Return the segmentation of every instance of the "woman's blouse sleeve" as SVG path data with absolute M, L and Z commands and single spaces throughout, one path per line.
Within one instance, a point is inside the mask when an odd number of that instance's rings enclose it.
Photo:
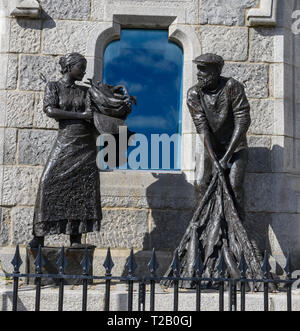
M 46 85 L 45 89 L 44 98 L 44 105 L 43 109 L 46 114 L 47 114 L 48 108 L 52 107 L 53 108 L 58 108 L 59 106 L 59 102 L 58 91 L 57 86 L 55 82 L 48 82 Z

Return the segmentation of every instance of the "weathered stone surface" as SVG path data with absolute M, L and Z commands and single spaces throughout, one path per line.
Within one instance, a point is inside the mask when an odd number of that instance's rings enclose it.
M 257 6 L 258 2 L 257 0 L 243 0 L 239 1 L 233 0 L 201 0 L 200 5 L 200 24 L 225 25 L 231 26 L 234 25 L 245 25 L 245 9 L 248 8 Z
M 151 247 L 155 247 L 156 249 L 160 249 L 173 251 L 179 244 L 181 239 L 184 234 L 186 229 L 193 214 L 193 210 L 165 210 L 153 209 L 151 212 L 151 230 L 149 235 L 150 243 Z
M 247 174 L 245 180 L 245 202 L 246 210 L 250 212 L 269 212 L 273 210 L 274 204 L 274 199 L 270 200 L 270 196 L 274 195 L 274 188 L 273 183 L 277 177 L 269 174 Z
M 274 100 L 267 100 L 259 99 L 261 100 L 249 99 L 250 108 L 251 124 L 248 131 L 249 134 L 270 134 L 270 135 L 274 133 L 274 116 L 275 111 L 274 106 Z
M 17 55 L 9 54 L 1 54 L 0 57 L 0 75 L 1 79 L 0 84 L 0 89 L 15 89 L 17 88 L 18 66 L 18 59 Z
M 278 63 L 273 63 L 275 64 L 270 64 L 270 79 L 269 77 L 270 85 L 270 97 L 283 99 L 285 98 L 285 89 L 286 89 L 284 84 L 286 71 L 288 68 L 288 66 L 284 66 L 284 64 Z M 294 89 L 290 89 L 291 92 Z
M 34 101 L 34 93 L 14 92 L 8 92 L 6 100 L 7 101 L 6 112 L 6 125 L 9 127 L 31 127 L 33 119 Z
M 21 57 L 20 70 L 20 90 L 40 90 L 44 89 L 45 84 L 40 77 L 40 72 L 44 75 L 48 81 L 56 80 L 61 77 L 60 70 L 59 72 L 60 67 L 58 63 L 59 59 L 54 57 L 48 56 L 34 56 L 24 55 Z
M 34 205 L 40 176 L 42 172 L 42 168 L 38 167 L 24 167 L 4 166 L 3 169 L 2 196 L 2 206 L 25 205 Z
M 249 157 L 247 169 L 248 172 L 271 172 L 271 157 L 270 153 L 271 143 L 271 138 L 266 136 L 249 136 L 248 139 L 249 153 Z
M 8 54 L 8 62 L 6 67 L 5 65 L 5 70 L 7 70 L 6 83 L 6 88 L 8 89 L 12 89 L 12 90 L 17 88 L 18 70 L 18 59 L 17 55 Z
M 195 191 L 194 186 L 187 182 L 184 174 L 150 173 L 135 171 L 124 172 L 100 172 L 101 192 L 102 204 L 107 207 L 122 207 L 145 208 L 193 208 L 195 201 Z
M 291 71 L 290 74 L 290 76 L 287 76 L 289 80 L 293 79 L 294 85 L 295 86 L 294 88 L 296 92 L 296 93 L 292 91 L 290 88 L 291 92 L 293 98 L 295 96 L 295 102 L 299 104 L 300 102 L 300 93 L 297 92 L 300 90 L 300 69 L 298 66 L 297 68 L 289 66 L 285 66 L 285 68 L 284 70 L 287 71 L 286 68 L 287 67 L 289 67 Z M 286 96 L 287 94 L 288 86 L 286 86 L 285 93 Z M 295 95 L 293 94 L 295 93 Z
M 250 30 L 250 61 L 255 62 L 274 62 L 274 36 L 279 32 L 275 30 L 269 28 L 254 28 Z
M 43 0 L 42 6 L 45 13 L 45 16 L 49 17 L 56 19 L 75 19 L 88 20 L 90 15 L 90 0 L 72 0 L 68 1 L 52 0 Z
M 9 208 L 5 208 L 1 207 L 0 210 L 0 245 L 8 245 L 10 241 L 10 227 L 11 223 L 10 210 Z
M 292 261 L 300 266 L 298 260 L 299 248 L 299 234 L 300 228 L 299 222 L 300 218 L 300 214 L 277 213 L 273 213 L 271 218 L 269 234 L 269 238 L 272 251 L 275 254 L 279 254 L 286 255 L 288 251 L 297 258 Z
M 3 164 L 15 164 L 16 162 L 17 133 L 17 131 L 18 130 L 14 129 L 7 128 L 2 130 L 4 130 L 4 137 Z
M 43 102 L 44 94 L 42 93 L 36 93 L 36 97 L 35 101 L 36 107 L 34 114 L 33 125 L 33 127 L 37 128 L 56 129 L 58 128 L 58 121 L 47 116 L 45 112 L 43 110 Z
M 0 126 L 4 127 L 5 125 L 6 127 L 6 117 L 7 99 L 7 91 L 3 90 L 0 90 Z
M 55 21 L 55 27 L 52 26 L 52 21 L 44 21 L 43 26 L 43 39 L 42 44 L 44 54 L 49 54 L 56 55 L 58 54 L 65 55 L 66 53 L 77 52 L 81 54 L 86 55 L 86 50 L 88 38 L 89 35 L 94 28 L 97 23 L 87 22 L 65 21 Z
M 295 178 L 290 178 L 282 173 L 247 173 L 245 180 L 245 206 L 247 211 L 252 212 L 272 212 L 297 213 L 298 209 L 298 198 L 292 186 Z
M 289 31 L 290 29 L 298 31 L 299 25 L 296 19 L 292 15 L 292 14 L 295 10 L 299 10 L 299 6 L 296 2 L 294 7 L 293 7 L 289 1 L 279 1 L 277 5 L 278 5 L 276 21 L 277 26 L 287 28 Z M 298 14 L 297 17 L 299 17 Z
M 104 5 L 104 1 L 106 0 L 97 0 L 92 2 L 92 6 L 91 10 L 92 20 L 94 20 L 103 21 L 104 17 L 104 12 L 105 10 Z
M 258 246 L 260 252 L 264 252 L 265 250 L 270 251 L 270 244 L 268 236 L 269 228 L 271 222 L 272 216 L 271 214 L 267 213 L 246 213 L 245 228 L 249 237 L 249 239 L 254 241 Z
M 65 246 L 65 247 L 70 245 L 70 239 L 69 241 L 70 236 L 69 235 L 61 234 L 57 234 L 53 235 L 47 236 L 45 238 L 45 245 L 48 246 L 60 247 Z
M 110 1 L 100 0 L 92 1 L 92 18 L 95 20 L 107 21 L 112 20 L 114 14 L 141 15 L 149 15 L 158 16 L 162 15 L 179 17 L 179 23 L 190 24 L 198 24 L 199 9 L 197 0 L 167 0 L 163 1 L 157 0 L 114 0 Z
M 57 132 L 48 130 L 20 130 L 19 133 L 18 156 L 18 164 L 37 165 L 45 165 L 48 157 L 51 151 L 55 140 L 57 136 Z
M 226 27 L 206 26 L 201 26 L 200 31 L 201 44 L 202 48 L 202 53 L 213 53 L 217 54 L 221 56 L 226 60 L 237 61 L 243 61 L 247 60 L 248 56 L 248 28 L 230 28 Z
M 298 140 L 295 141 L 291 138 L 283 136 L 273 136 L 272 139 L 271 162 L 273 172 L 284 172 L 293 171 L 294 165 L 293 166 L 294 152 L 294 143 L 296 143 L 296 151 L 299 151 L 297 143 Z M 298 156 L 300 154 L 296 152 Z
M 19 244 L 28 244 L 28 243 L 32 238 L 32 224 L 34 209 L 29 207 L 19 207 L 17 208 L 13 208 L 11 214 L 12 214 L 13 228 L 13 242 L 12 242 L 14 245 Z
M 101 231 L 87 234 L 87 243 L 96 245 L 99 248 L 111 247 L 112 248 L 129 248 L 133 247 L 138 248 L 147 248 L 148 244 L 145 240 L 146 235 L 148 231 L 148 211 L 140 209 L 103 209 L 103 218 L 101 222 Z
M 245 85 L 245 90 L 248 97 L 253 98 L 267 98 L 269 94 L 268 85 L 268 65 L 260 64 L 244 64 L 226 63 L 223 70 L 222 75 L 228 77 L 232 77 Z
M 0 52 L 3 53 L 7 53 L 9 50 L 9 37 L 10 23 L 10 19 L 8 18 L 9 14 L 8 12 L 7 17 L 5 17 L 5 10 L 3 10 L 3 4 L 2 6 L 3 0 L 1 3 L 1 25 L 0 48 Z
M 193 196 L 185 198 L 177 198 L 179 199 L 173 198 L 163 199 L 163 200 L 159 197 L 135 196 L 114 196 L 103 194 L 101 192 L 101 204 L 103 207 L 114 208 L 150 208 L 194 208 L 195 202 L 194 191 Z M 102 184 L 101 186 L 101 191 L 105 191 L 105 188 L 102 189 Z
M 38 53 L 40 49 L 41 22 L 40 20 L 15 19 L 11 20 L 10 35 L 10 44 L 9 48 L 10 52 L 23 53 Z

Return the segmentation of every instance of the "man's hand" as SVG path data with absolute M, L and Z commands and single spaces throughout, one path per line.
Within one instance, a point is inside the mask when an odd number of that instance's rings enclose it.
M 214 164 L 213 162 L 215 170 L 221 175 L 225 174 L 224 173 L 224 170 L 221 165 L 219 161 L 218 160 L 214 160 Z
M 228 162 L 227 158 L 225 158 L 223 157 L 219 162 L 219 163 L 223 170 L 226 170 L 228 167 Z

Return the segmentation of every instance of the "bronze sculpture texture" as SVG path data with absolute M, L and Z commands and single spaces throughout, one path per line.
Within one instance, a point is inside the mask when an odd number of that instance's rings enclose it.
M 250 108 L 243 85 L 234 79 L 221 76 L 224 60 L 219 55 L 207 53 L 200 56 L 195 59 L 198 71 L 198 83 L 189 89 L 187 97 L 187 102 L 190 112 L 198 133 L 203 136 L 206 153 L 204 176 L 200 184 L 200 190 L 203 194 L 186 231 L 177 249 L 179 260 L 182 266 L 180 273 L 180 277 L 195 277 L 195 271 L 194 266 L 198 253 L 203 263 L 203 278 L 217 278 L 219 274 L 218 263 L 222 255 L 227 266 L 226 277 L 238 279 L 240 275 L 238 264 L 243 253 L 248 266 L 247 275 L 253 278 L 263 278 L 261 267 L 262 257 L 255 243 L 250 240 L 243 224 L 245 217 L 244 212 L 243 185 L 248 156 L 247 147 L 246 133 L 251 121 L 249 112 Z M 184 288 L 192 288 L 196 285 L 191 281 L 181 281 L 180 286 Z M 162 281 L 163 286 L 172 286 L 172 281 Z M 167 271 L 166 276 L 173 276 L 172 266 Z
M 47 116 L 53 118 L 59 122 L 58 136 L 50 154 L 41 177 L 36 199 L 33 222 L 33 239 L 28 245 L 33 248 L 44 244 L 44 235 L 61 234 L 69 234 L 71 246 L 80 246 L 82 234 L 100 230 L 100 222 L 102 217 L 100 195 L 99 169 L 96 164 L 96 138 L 98 134 L 93 120 L 94 114 L 102 111 L 106 115 L 124 119 L 131 110 L 132 98 L 123 94 L 122 87 L 114 87 L 106 85 L 88 87 L 77 85 L 75 81 L 81 81 L 85 74 L 87 63 L 86 59 L 79 53 L 70 53 L 60 59 L 62 78 L 54 82 L 48 82 L 45 87 L 44 110 Z

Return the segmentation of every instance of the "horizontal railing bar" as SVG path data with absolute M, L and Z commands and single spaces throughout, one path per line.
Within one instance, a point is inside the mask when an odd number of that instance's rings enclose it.
M 97 280 L 117 280 L 126 282 L 128 280 L 136 282 L 160 281 L 164 280 L 179 281 L 183 281 L 220 282 L 240 282 L 247 283 L 245 282 L 262 283 L 278 283 L 291 284 L 298 279 L 283 280 L 265 279 L 247 279 L 243 278 L 239 279 L 227 278 L 210 278 L 188 277 L 134 277 L 102 276 L 80 275 L 54 274 L 21 274 L 8 273 L 4 274 L 0 274 L 0 277 L 35 278 L 49 278 L 62 279 Z

